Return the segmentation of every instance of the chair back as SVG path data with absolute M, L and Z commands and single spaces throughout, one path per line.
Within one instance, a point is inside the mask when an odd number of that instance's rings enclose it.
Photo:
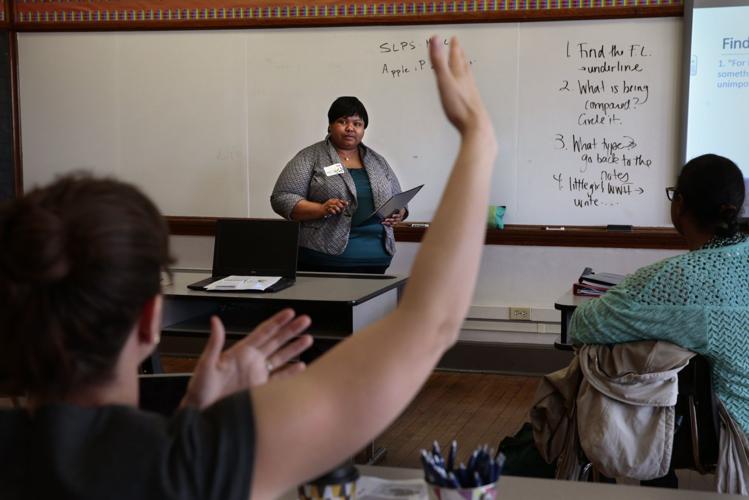
M 139 375 L 139 408 L 143 410 L 159 413 L 165 416 L 170 416 L 175 413 L 186 391 L 191 375 L 190 373 L 180 373 L 176 374 L 143 374 Z
M 720 423 L 717 400 L 713 387 L 710 365 L 704 356 L 696 355 L 679 374 L 679 393 L 676 406 L 676 415 L 678 427 L 674 437 L 674 448 L 672 458 L 673 469 L 684 468 L 694 469 L 703 474 L 713 471 L 717 462 L 719 447 L 719 428 Z

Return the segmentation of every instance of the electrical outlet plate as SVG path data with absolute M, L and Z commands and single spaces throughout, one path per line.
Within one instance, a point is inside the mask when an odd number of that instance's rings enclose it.
M 530 308 L 526 307 L 509 307 L 509 316 L 510 320 L 529 321 L 530 319 Z

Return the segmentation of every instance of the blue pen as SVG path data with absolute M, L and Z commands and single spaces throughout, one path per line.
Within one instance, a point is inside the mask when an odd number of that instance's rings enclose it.
M 495 461 L 492 457 L 494 452 L 486 445 L 484 453 L 484 457 L 480 471 L 482 478 L 484 484 L 488 484 L 494 482 L 493 478 L 494 474 Z
M 477 487 L 482 486 L 482 483 L 481 478 L 478 472 L 474 472 L 474 486 Z
M 440 486 L 448 486 L 449 482 L 448 481 L 448 476 L 444 469 L 440 467 L 435 467 L 435 469 L 434 469 L 437 474 L 437 484 Z
M 492 483 L 495 482 L 499 479 L 500 469 L 500 464 L 497 462 L 493 462 L 491 471 L 491 475 L 490 480 Z
M 474 469 L 474 465 L 479 452 L 479 450 L 475 450 L 470 457 L 468 461 L 467 468 L 470 471 Z
M 436 477 L 432 467 L 426 450 L 421 450 L 421 460 L 425 475 L 425 480 L 433 485 L 435 483 Z
M 449 486 L 456 489 L 460 489 L 461 485 L 457 478 L 453 472 L 448 472 L 447 479 L 448 477 L 448 486 Z
M 473 475 L 478 474 L 483 483 L 484 476 L 483 471 L 484 473 L 485 461 L 485 455 L 481 449 L 475 461 L 474 466 L 472 471 Z
M 444 464 L 444 461 L 442 457 L 440 448 L 439 443 L 435 440 L 433 443 L 432 449 L 433 455 L 435 459 L 435 463 L 439 463 Z
M 503 467 L 505 461 L 505 457 L 503 453 L 499 453 L 497 458 L 495 462 L 496 471 L 495 478 L 495 482 L 499 480 Z
M 457 443 L 454 439 L 450 445 L 450 449 L 448 453 L 447 464 L 447 470 L 452 470 L 454 465 L 454 462 L 457 450 Z
M 467 471 L 465 466 L 462 462 L 457 470 L 456 474 L 460 483 L 462 487 L 469 487 L 469 484 Z

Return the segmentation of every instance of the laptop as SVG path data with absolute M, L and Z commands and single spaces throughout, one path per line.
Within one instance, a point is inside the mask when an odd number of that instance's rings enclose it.
M 223 291 L 260 293 L 276 292 L 294 284 L 296 275 L 298 249 L 300 226 L 298 222 L 282 220 L 252 219 L 217 219 L 216 224 L 212 273 L 211 277 L 188 285 L 188 289 L 221 292 Z M 208 286 L 229 276 L 273 276 L 282 278 L 272 285 L 262 290 L 256 289 L 244 289 L 240 290 L 215 288 Z

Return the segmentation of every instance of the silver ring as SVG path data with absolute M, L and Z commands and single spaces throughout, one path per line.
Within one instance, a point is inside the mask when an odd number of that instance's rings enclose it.
M 268 373 L 270 373 L 273 371 L 274 367 L 272 363 L 268 360 L 266 358 L 266 368 Z

